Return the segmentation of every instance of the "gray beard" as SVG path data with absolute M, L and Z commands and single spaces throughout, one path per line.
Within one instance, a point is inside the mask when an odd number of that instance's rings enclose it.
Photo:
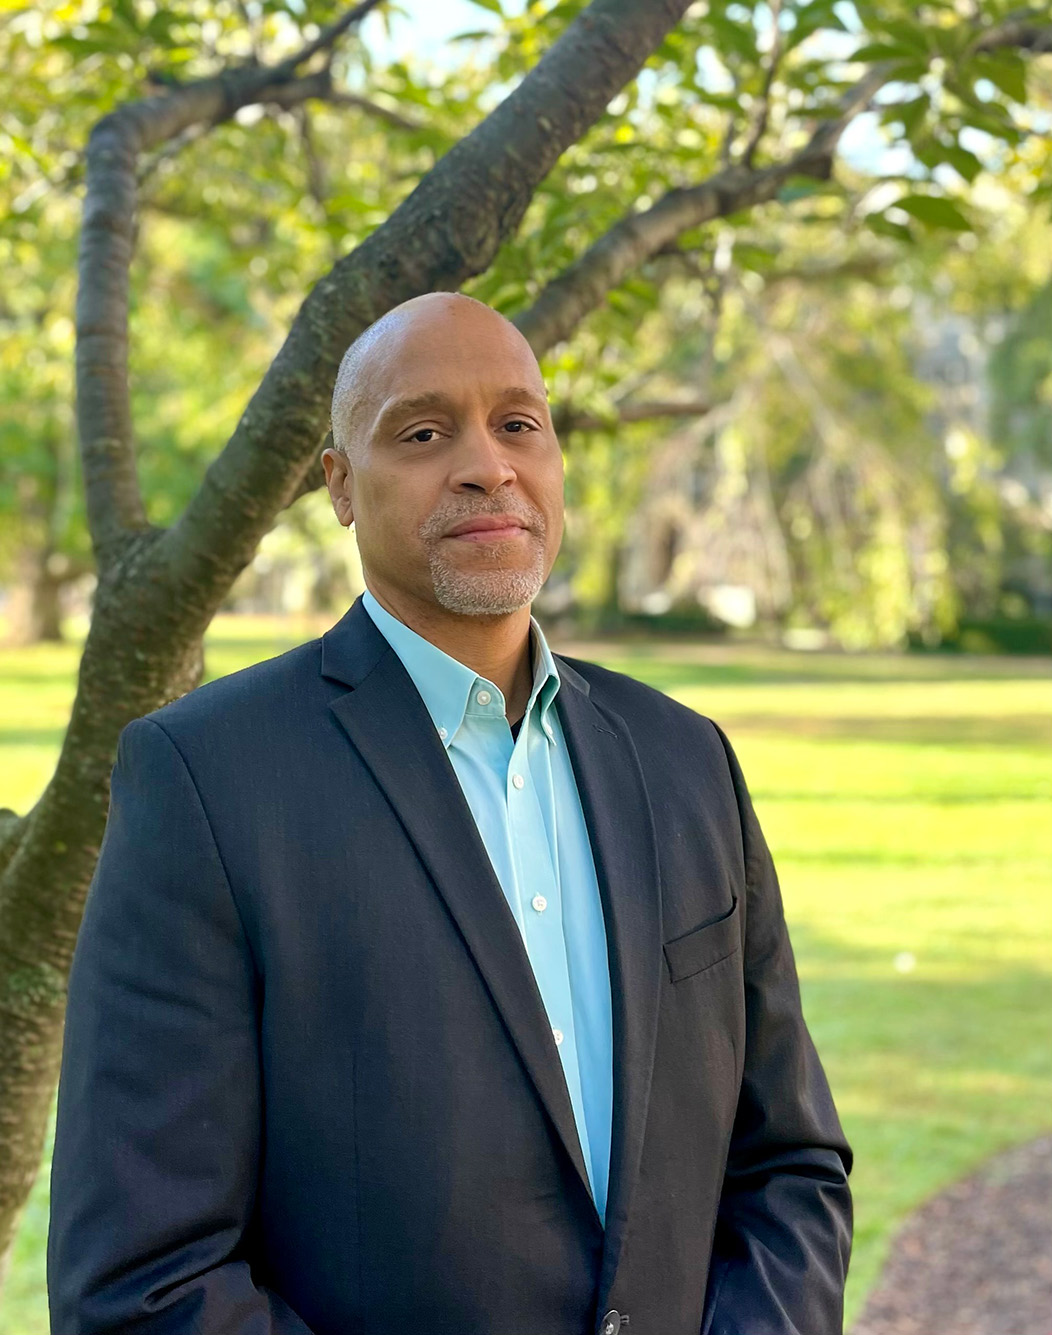
M 446 609 L 457 614 L 473 616 L 510 614 L 531 603 L 544 583 L 543 552 L 538 542 L 533 563 L 528 569 L 467 572 L 454 568 L 442 558 L 439 552 L 432 550 L 429 556 L 429 567 L 437 601 Z

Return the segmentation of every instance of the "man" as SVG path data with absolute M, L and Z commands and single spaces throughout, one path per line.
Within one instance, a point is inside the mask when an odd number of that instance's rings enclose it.
M 54 1335 L 619 1335 L 836 1335 L 850 1237 L 849 1152 L 806 1029 L 774 871 L 731 748 L 714 724 L 625 676 L 551 654 L 529 608 L 554 562 L 562 531 L 562 463 L 538 366 L 521 335 L 491 309 L 459 295 L 430 294 L 391 311 L 348 351 L 338 377 L 325 475 L 339 522 L 356 527 L 368 591 L 322 639 L 209 685 L 124 729 L 114 772 L 109 822 L 73 965 L 54 1161 L 49 1277 Z

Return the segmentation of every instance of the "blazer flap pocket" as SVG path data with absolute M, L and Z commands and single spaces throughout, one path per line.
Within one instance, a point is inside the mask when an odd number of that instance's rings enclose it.
M 735 953 L 740 948 L 739 911 L 739 900 L 736 898 L 730 910 L 720 918 L 699 925 L 686 934 L 664 944 L 664 951 L 672 982 L 677 982 L 704 970 Z

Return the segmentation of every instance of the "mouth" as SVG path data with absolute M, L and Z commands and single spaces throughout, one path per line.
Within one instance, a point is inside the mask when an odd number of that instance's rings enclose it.
M 477 516 L 461 522 L 443 536 L 454 540 L 476 543 L 507 541 L 525 535 L 529 531 L 521 521 L 510 515 L 496 515 L 492 516 Z

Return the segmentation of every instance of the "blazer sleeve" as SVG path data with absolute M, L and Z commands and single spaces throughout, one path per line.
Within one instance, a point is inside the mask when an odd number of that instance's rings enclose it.
M 142 718 L 124 728 L 112 777 L 110 813 L 71 969 L 58 1103 L 47 1263 L 52 1329 L 65 1335 L 209 1335 L 311 1335 L 307 1327 L 277 1294 L 254 1283 L 246 1240 L 253 1208 L 261 1134 L 260 1068 L 257 1033 L 257 979 L 251 954 L 201 799 L 182 757 L 160 723 Z
M 726 736 L 717 728 L 726 752 L 741 818 L 746 868 L 745 962 L 746 1038 L 743 1078 L 718 1215 L 702 1335 L 842 1335 L 843 1295 L 851 1244 L 852 1208 L 848 1180 L 852 1157 L 834 1107 L 829 1087 L 803 1018 L 796 969 L 785 923 L 777 875 L 736 758 Z

